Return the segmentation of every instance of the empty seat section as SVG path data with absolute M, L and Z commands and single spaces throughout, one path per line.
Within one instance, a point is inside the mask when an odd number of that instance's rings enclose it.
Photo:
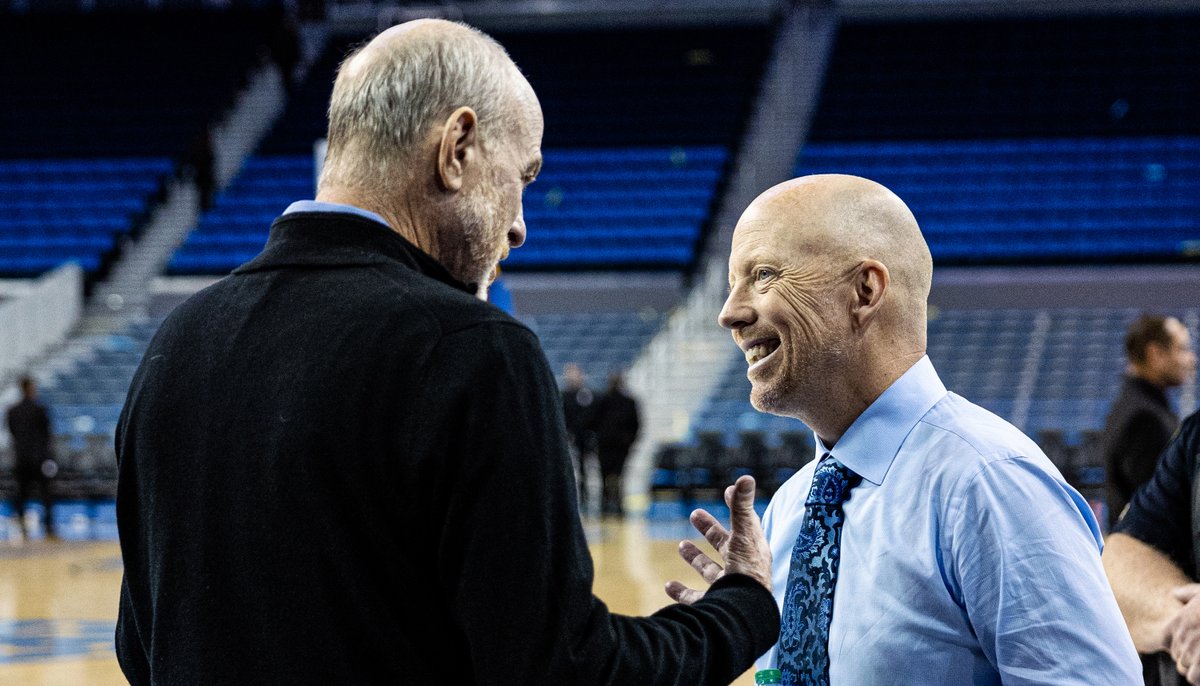
M 944 264 L 1035 262 L 1107 262 L 1181 260 L 1200 254 L 1200 136 L 1159 136 L 1138 138 L 1038 139 L 958 141 L 812 142 L 801 152 L 796 174 L 847 173 L 871 178 L 891 188 L 910 206 L 922 228 L 936 262 Z
M 70 261 L 78 263 L 89 275 L 94 275 L 117 249 L 121 237 L 130 233 L 146 216 L 164 180 L 174 167 L 169 158 L 151 158 L 40 160 L 0 160 L 0 277 L 32 277 Z
M 1200 70 L 1196 39 L 1200 17 L 1193 13 L 1162 16 L 1080 17 L 847 23 L 841 28 L 808 142 L 799 157 L 796 173 L 840 172 L 866 176 L 889 186 L 912 207 L 938 264 L 1075 263 L 1194 261 L 1200 249 L 1200 95 L 1186 75 Z

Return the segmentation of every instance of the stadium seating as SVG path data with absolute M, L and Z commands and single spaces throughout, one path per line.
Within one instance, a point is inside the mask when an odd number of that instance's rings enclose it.
M 0 276 L 29 277 L 49 270 L 66 261 L 75 261 L 90 275 L 94 275 L 117 248 L 120 237 L 131 233 L 147 214 L 173 164 L 167 157 L 48 160 L 0 160 Z
M 92 283 L 119 251 L 121 237 L 136 233 L 168 179 L 197 135 L 231 104 L 248 71 L 259 58 L 270 15 L 265 12 L 188 12 L 5 15 L 0 25 L 0 60 L 19 67 L 0 72 L 0 90 L 5 94 L 0 109 L 0 277 L 32 277 L 70 260 L 79 263 Z
M 814 142 L 803 148 L 796 174 L 837 172 L 865 176 L 890 187 L 912 208 L 938 264 L 1037 262 L 1120 262 L 1194 259 L 1200 252 L 1200 136 L 944 141 Z
M 913 208 L 938 264 L 1088 263 L 1184 261 L 1200 256 L 1200 144 L 1200 94 L 1185 76 L 1200 67 L 1194 43 L 1200 15 L 877 22 L 847 23 L 840 30 L 809 141 L 799 157 L 796 173 L 838 172 L 867 176 L 890 187 Z
M 627 370 L 664 320 L 663 316 L 654 311 L 647 310 L 643 312 L 591 312 L 543 314 L 521 317 L 538 335 L 552 370 L 557 375 L 561 375 L 564 366 L 569 363 L 578 364 L 595 390 L 602 390 L 610 372 Z

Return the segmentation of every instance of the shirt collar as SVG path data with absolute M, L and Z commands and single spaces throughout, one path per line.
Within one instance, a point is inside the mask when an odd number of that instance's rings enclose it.
M 338 203 L 310 200 L 300 200 L 292 203 L 283 213 L 285 215 L 300 212 L 331 212 L 351 214 L 370 219 L 391 228 L 383 217 L 373 212 L 351 205 Z
M 815 437 L 817 457 L 829 453 L 847 467 L 867 480 L 877 485 L 881 484 L 907 436 L 920 420 L 947 392 L 928 357 L 924 356 L 881 394 L 852 424 L 832 449 L 827 448 L 819 436 Z

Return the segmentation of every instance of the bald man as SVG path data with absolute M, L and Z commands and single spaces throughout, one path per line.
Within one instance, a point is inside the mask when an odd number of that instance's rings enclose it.
M 770 591 L 770 552 L 753 508 L 753 480 L 731 486 L 732 532 L 718 543 L 727 567 L 711 587 L 647 618 L 613 616 L 592 593 L 593 569 L 577 512 L 573 477 L 555 380 L 532 331 L 482 299 L 499 260 L 525 240 L 520 194 L 541 166 L 542 115 L 534 92 L 499 45 L 471 28 L 426 20 L 386 30 L 343 64 L 331 95 L 328 153 L 315 201 L 296 202 L 275 221 L 263 253 L 177 308 L 158 331 L 131 386 L 116 437 L 119 465 L 118 520 L 124 566 L 116 654 L 132 684 L 437 684 L 538 685 L 727 684 L 775 641 L 779 615 Z
M 900 199 L 879 184 L 853 176 L 823 175 L 798 178 L 768 190 L 749 206 L 736 226 L 730 259 L 730 294 L 718 319 L 745 353 L 755 408 L 802 421 L 816 433 L 816 458 L 776 492 L 763 519 L 774 558 L 773 587 L 783 615 L 780 641 L 759 664 L 782 669 L 785 684 L 965 684 L 1126 685 L 1140 683 L 1140 666 L 1100 564 L 1101 535 L 1090 509 L 1031 440 L 1000 418 L 946 390 L 926 355 L 926 306 L 933 264 L 914 217 Z M 703 569 L 698 549 L 684 545 L 682 555 Z

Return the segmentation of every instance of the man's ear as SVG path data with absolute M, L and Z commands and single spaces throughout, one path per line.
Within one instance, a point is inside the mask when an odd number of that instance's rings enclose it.
M 449 116 L 442 127 L 437 160 L 438 176 L 443 190 L 456 192 L 461 189 L 467 168 L 475 162 L 478 151 L 478 132 L 477 115 L 471 107 L 460 107 Z
M 890 284 L 890 274 L 886 266 L 880 262 L 869 258 L 860 264 L 853 278 L 854 300 L 851 310 L 851 314 L 855 328 L 859 330 L 864 330 L 878 313 L 882 305 L 884 295 Z

